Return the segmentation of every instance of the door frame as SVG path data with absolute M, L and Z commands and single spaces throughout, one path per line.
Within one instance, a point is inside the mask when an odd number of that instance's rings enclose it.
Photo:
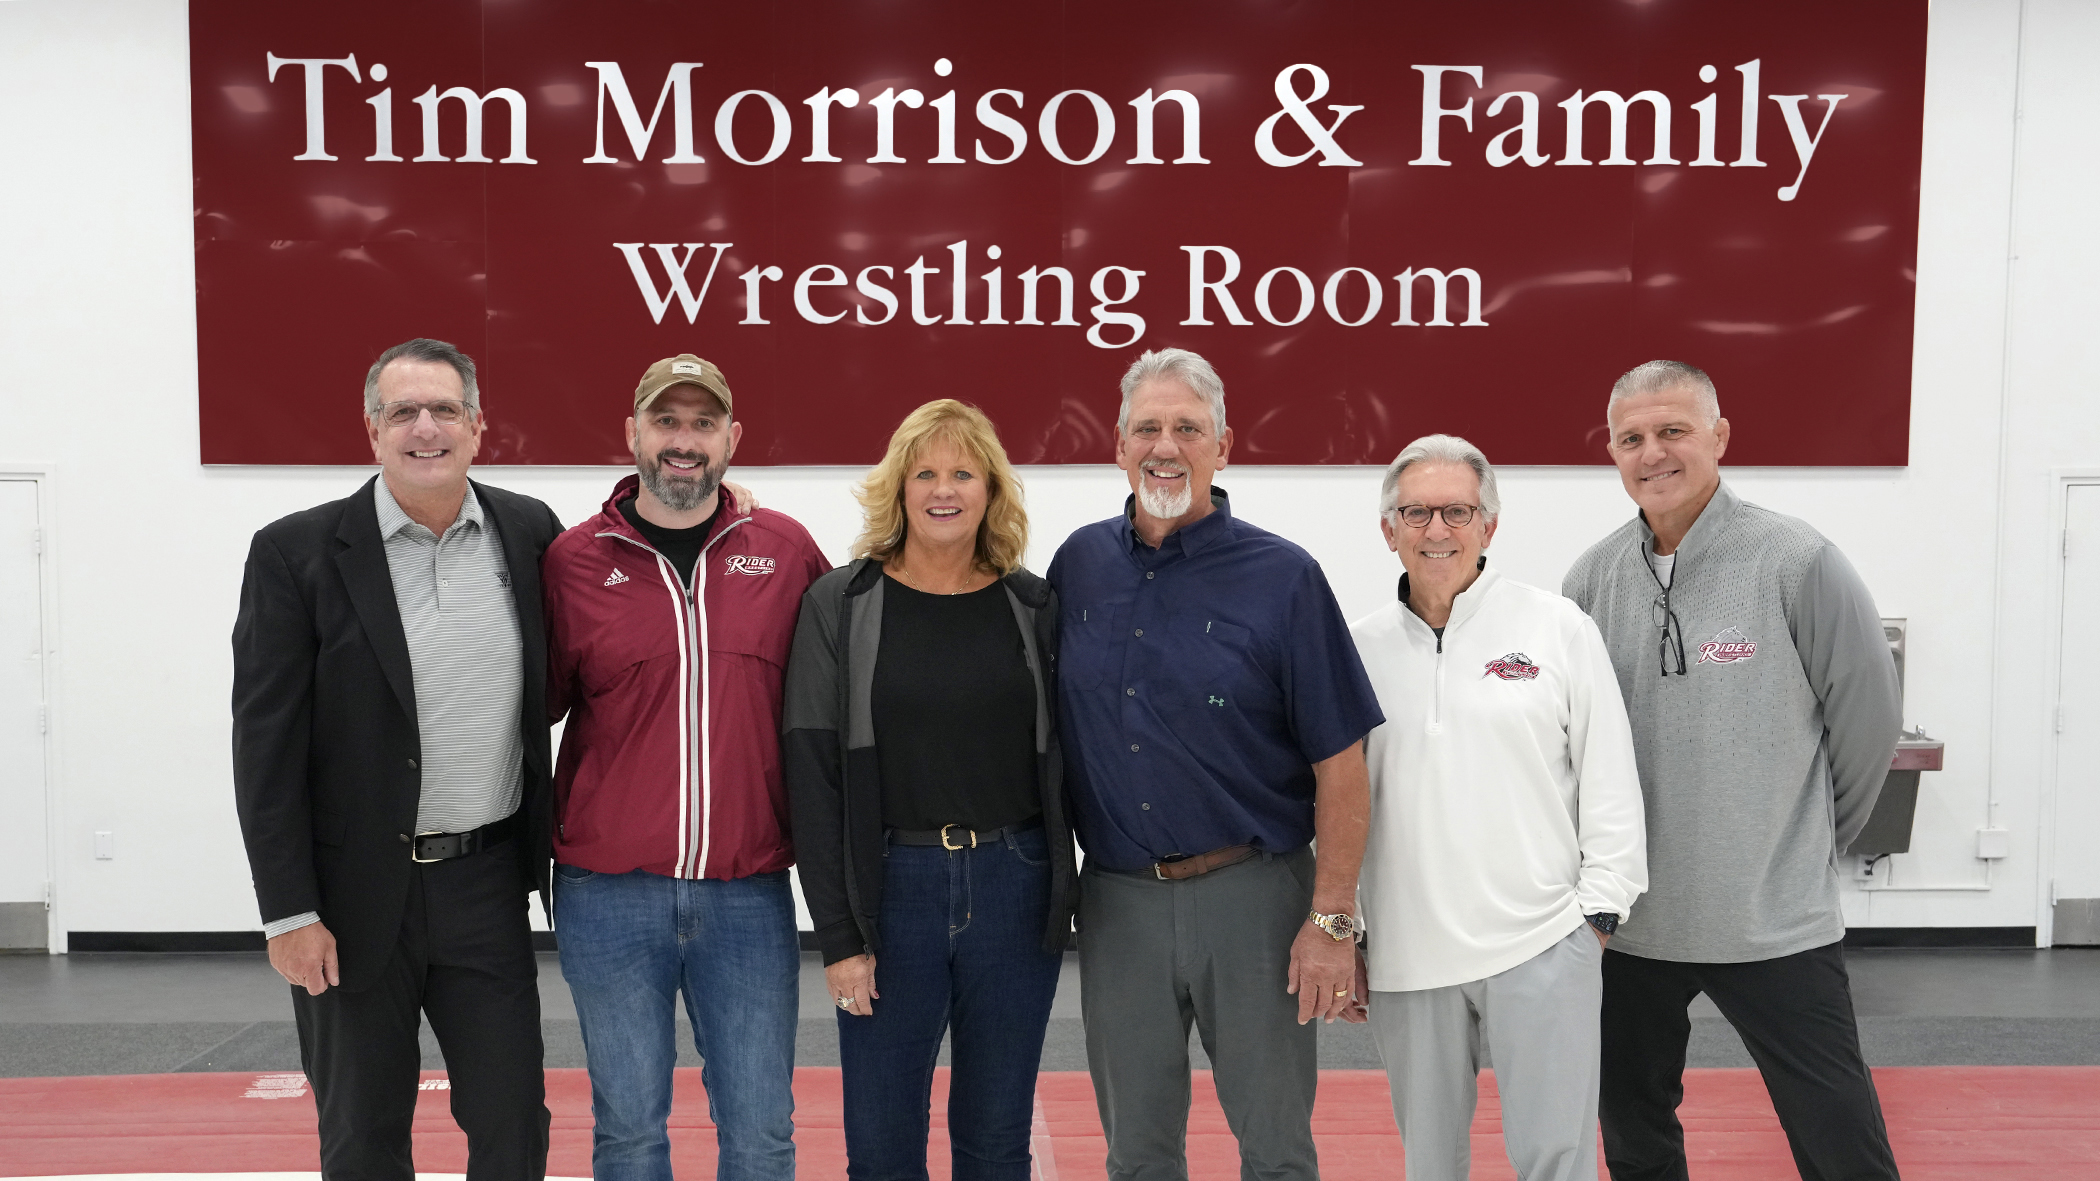
M 56 550 L 52 527 L 56 476 L 54 464 L 0 462 L 0 480 L 29 482 L 35 486 L 38 546 L 39 627 L 43 658 L 39 663 L 40 696 L 45 712 L 41 739 L 43 751 L 44 844 L 48 954 L 63 954 L 67 950 L 61 912 L 60 860 L 58 856 L 59 782 L 58 751 L 62 712 L 55 707 L 54 692 L 58 679 L 52 669 L 57 657 L 57 609 Z
M 2042 766 L 2037 817 L 2047 821 L 2047 840 L 2037 839 L 2036 914 L 2036 945 L 2045 948 L 2052 946 L 2058 821 L 2058 777 L 2060 738 L 2055 721 L 2062 707 L 2064 582 L 2067 575 L 2066 537 L 2070 490 L 2079 486 L 2100 486 L 2100 467 L 2055 468 L 2050 474 L 2049 517 L 2051 540 L 2045 614 L 2048 638 L 2045 650 L 2048 663 L 2048 699 L 2042 718 Z

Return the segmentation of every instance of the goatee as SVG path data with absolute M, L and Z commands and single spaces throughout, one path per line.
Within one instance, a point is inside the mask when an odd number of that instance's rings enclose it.
M 1162 520 L 1176 520 L 1188 513 L 1192 502 L 1191 490 L 1185 477 L 1179 488 L 1172 490 L 1160 489 L 1142 482 L 1139 491 L 1139 500 L 1146 512 L 1153 517 Z

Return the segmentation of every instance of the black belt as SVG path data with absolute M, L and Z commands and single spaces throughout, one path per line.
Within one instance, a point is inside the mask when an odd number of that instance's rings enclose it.
M 411 842 L 412 859 L 420 864 L 459 858 L 499 846 L 515 837 L 520 827 L 520 813 L 514 813 L 506 818 L 464 833 L 418 833 Z
M 997 843 L 1010 834 L 1017 834 L 1041 827 L 1042 821 L 1039 816 L 1026 821 L 992 830 L 973 830 L 958 824 L 946 825 L 939 829 L 925 830 L 888 829 L 887 833 L 890 843 L 909 846 L 937 846 L 952 850 L 976 848 L 979 843 Z

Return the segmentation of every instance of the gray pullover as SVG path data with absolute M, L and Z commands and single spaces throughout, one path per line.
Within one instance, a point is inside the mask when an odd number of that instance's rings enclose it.
M 1771 959 L 1839 941 L 1844 936 L 1835 859 L 1862 830 L 1884 781 L 1901 727 L 1896 673 L 1870 593 L 1842 553 L 1807 523 L 1739 500 L 1724 481 L 1676 551 L 1668 604 L 1682 626 L 1685 675 L 1677 676 L 1675 648 L 1658 661 L 1663 588 L 1648 562 L 1654 535 L 1640 515 L 1591 548 L 1571 567 L 1562 590 L 1594 619 L 1603 635 L 1630 714 L 1645 806 L 1650 888 L 1611 942 L 1614 949 L 1653 959 L 1723 963 Z

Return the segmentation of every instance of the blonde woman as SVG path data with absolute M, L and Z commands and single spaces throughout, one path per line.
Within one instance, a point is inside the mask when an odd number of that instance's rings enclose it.
M 1058 605 L 1049 584 L 1020 567 L 1028 533 L 1020 486 L 990 421 L 974 407 L 944 398 L 907 415 L 858 493 L 866 521 L 850 564 L 821 577 L 805 594 L 786 678 L 783 745 L 800 875 L 839 1019 L 848 1175 L 858 1181 L 925 1178 L 932 1073 L 944 1032 L 953 1036 L 948 1130 L 955 1178 L 1027 1180 L 1035 1075 L 1077 893 L 1055 726 Z

